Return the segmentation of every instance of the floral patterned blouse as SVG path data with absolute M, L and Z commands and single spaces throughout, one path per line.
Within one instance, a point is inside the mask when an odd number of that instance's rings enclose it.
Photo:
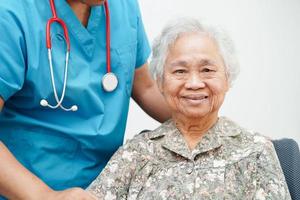
M 228 199 L 287 200 L 291 199 L 283 173 L 275 151 L 271 141 L 265 137 L 258 134 L 246 130 L 227 118 L 221 117 L 217 122 L 203 137 L 195 149 L 192 152 L 188 147 L 182 135 L 175 125 L 172 120 L 167 121 L 155 130 L 137 135 L 123 146 L 116 152 L 102 172 L 91 185 L 87 189 L 100 199 L 106 200 L 123 199 L 133 200 L 138 199 L 151 199 L 155 200 L 176 199 L 184 200 L 203 199 L 210 199 L 215 200 L 224 199 Z

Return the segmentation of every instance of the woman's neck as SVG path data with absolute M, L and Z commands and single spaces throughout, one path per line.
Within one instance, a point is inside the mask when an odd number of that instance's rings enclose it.
M 71 0 L 67 0 L 67 2 L 70 6 L 80 22 L 86 27 L 88 23 L 88 21 L 90 14 L 90 6 L 87 5 L 79 1 Z
M 216 113 L 215 115 L 211 115 L 200 118 L 187 118 L 183 116 L 172 116 L 173 121 L 174 121 L 176 126 L 182 134 L 184 138 L 190 149 L 191 150 L 193 150 L 197 145 L 206 132 L 215 124 L 218 119 L 218 115 Z

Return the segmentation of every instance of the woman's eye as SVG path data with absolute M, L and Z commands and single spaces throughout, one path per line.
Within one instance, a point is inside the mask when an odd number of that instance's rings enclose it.
M 209 68 L 205 68 L 201 70 L 203 71 L 201 72 L 212 72 L 215 71 Z
M 182 69 L 178 69 L 177 71 L 176 69 L 174 73 L 177 74 L 182 74 L 186 72 L 186 71 Z

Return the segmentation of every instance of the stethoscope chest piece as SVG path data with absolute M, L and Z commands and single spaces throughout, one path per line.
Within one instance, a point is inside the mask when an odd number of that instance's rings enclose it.
M 118 82 L 117 76 L 114 73 L 110 72 L 108 73 L 107 73 L 103 76 L 102 80 L 102 84 L 103 88 L 106 92 L 111 92 L 115 90 L 117 88 Z

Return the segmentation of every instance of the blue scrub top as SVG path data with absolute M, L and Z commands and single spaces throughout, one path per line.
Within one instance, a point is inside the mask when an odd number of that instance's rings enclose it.
M 55 110 L 40 106 L 40 99 L 47 99 L 50 104 L 56 105 L 51 84 L 46 45 L 46 22 L 52 15 L 48 0 L 0 0 L 0 95 L 5 101 L 5 105 L 0 115 L 0 139 L 10 150 L 20 162 L 54 189 L 59 190 L 75 186 L 86 187 L 101 171 L 111 156 L 122 143 L 124 134 L 135 69 L 145 63 L 150 53 L 150 49 L 141 18 L 137 0 L 108 0 L 111 18 L 111 53 L 112 71 L 118 76 L 119 84 L 115 92 L 107 93 L 102 89 L 101 80 L 106 71 L 106 54 L 105 17 L 104 6 L 92 7 L 87 27 L 81 24 L 65 0 L 55 0 L 58 17 L 62 18 L 66 23 L 69 31 L 71 46 L 69 69 L 66 93 L 63 103 L 67 108 L 75 104 L 79 107 L 78 112 L 66 112 L 59 108 Z M 52 47 L 55 81 L 60 97 L 62 90 L 65 55 L 66 48 L 62 28 L 54 23 L 51 30 Z

